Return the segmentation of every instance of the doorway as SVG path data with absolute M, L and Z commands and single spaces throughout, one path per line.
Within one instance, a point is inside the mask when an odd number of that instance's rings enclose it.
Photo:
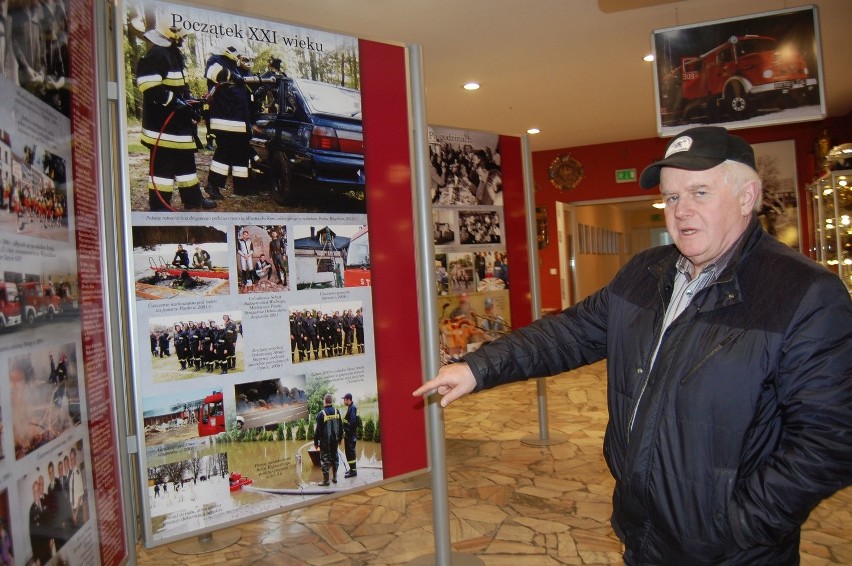
M 638 252 L 653 246 L 671 243 L 671 239 L 666 231 L 663 210 L 652 205 L 661 203 L 659 195 L 627 199 L 613 199 L 568 203 L 556 202 L 561 305 L 563 309 L 575 304 L 607 284 L 627 261 Z

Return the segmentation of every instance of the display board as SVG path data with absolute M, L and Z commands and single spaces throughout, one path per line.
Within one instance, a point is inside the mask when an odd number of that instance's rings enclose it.
M 417 338 L 415 297 L 379 321 L 376 290 L 413 282 L 414 265 L 391 272 L 387 253 L 401 242 L 413 255 L 413 232 L 388 243 L 387 206 L 396 205 L 402 220 L 411 212 L 397 200 L 375 202 L 380 194 L 410 194 L 404 55 L 402 48 L 360 41 L 353 37 L 179 5 L 148 2 L 128 5 L 123 11 L 125 69 L 127 246 L 134 288 L 129 290 L 142 500 L 146 544 L 156 545 L 378 483 L 425 466 L 424 426 L 414 407 L 391 404 L 382 380 L 399 379 L 385 363 L 394 333 Z M 348 412 L 342 398 L 349 393 L 358 411 L 358 437 L 353 454 L 341 444 L 337 474 L 323 463 L 314 437 L 323 397 L 329 393 L 342 418 Z M 407 445 L 389 443 L 385 433 L 404 425 L 409 429 Z M 410 392 L 420 381 L 420 375 L 409 372 Z M 397 112 L 379 112 L 380 97 Z M 377 152 L 383 142 L 395 145 L 395 151 Z M 397 129 L 378 127 L 388 119 Z M 383 326 L 399 320 L 396 331 Z
M 52 563 L 110 565 L 122 563 L 128 556 L 118 458 L 115 405 L 106 326 L 101 219 L 102 189 L 99 182 L 98 107 L 95 7 L 87 0 L 3 3 L 4 34 L 0 34 L 0 167 L 0 328 L 0 561 L 4 564 Z

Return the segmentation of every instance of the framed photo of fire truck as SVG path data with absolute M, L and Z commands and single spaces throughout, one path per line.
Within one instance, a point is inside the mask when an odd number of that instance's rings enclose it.
M 652 33 L 658 132 L 661 136 L 672 136 L 693 125 L 716 124 L 732 129 L 822 119 L 826 114 L 817 7 L 809 6 L 657 30 Z

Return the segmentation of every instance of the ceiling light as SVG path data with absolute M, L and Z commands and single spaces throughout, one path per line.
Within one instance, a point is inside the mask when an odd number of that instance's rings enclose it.
M 644 61 L 649 62 L 653 62 L 654 60 L 654 55 L 652 54 L 648 54 L 643 57 L 643 58 Z
M 527 130 L 527 133 L 530 134 L 536 134 L 540 133 L 540 129 L 535 127 Z
M 657 202 L 652 203 L 652 207 L 656 208 L 657 209 L 663 209 L 667 206 L 666 205 L 664 202 L 660 201 L 655 201 Z
M 475 82 L 470 82 L 463 85 L 463 89 L 471 91 L 473 90 L 477 90 L 480 88 L 480 84 Z

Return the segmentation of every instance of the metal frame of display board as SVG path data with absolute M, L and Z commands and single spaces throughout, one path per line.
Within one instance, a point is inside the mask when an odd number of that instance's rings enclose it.
M 230 527 L 271 515 L 292 510 L 326 500 L 338 494 L 324 495 L 308 501 L 283 508 L 251 513 L 237 519 L 223 521 L 193 529 L 189 532 L 163 538 L 153 543 L 147 534 L 149 527 L 148 510 L 141 507 L 146 501 L 140 491 L 147 486 L 144 467 L 144 455 L 138 454 L 138 450 L 144 449 L 143 439 L 138 436 L 144 433 L 139 427 L 142 409 L 140 386 L 132 377 L 134 366 L 134 348 L 139 348 L 135 317 L 136 306 L 133 300 L 133 277 L 132 260 L 128 257 L 132 223 L 131 208 L 124 193 L 129 169 L 123 127 L 110 127 L 114 142 L 110 148 L 113 152 L 111 161 L 114 168 L 110 171 L 114 179 L 114 202 L 112 208 L 112 217 L 115 223 L 114 237 L 119 249 L 110 259 L 114 269 L 115 286 L 119 290 L 113 312 L 116 321 L 113 341 L 117 350 L 116 365 L 122 369 L 120 375 L 124 377 L 127 394 L 126 421 L 127 451 L 131 453 L 125 458 L 135 478 L 126 489 L 125 495 L 128 505 L 134 505 L 139 516 L 144 518 L 143 532 L 147 533 L 142 538 L 146 545 L 155 546 L 185 541 L 189 544 L 180 547 L 190 553 L 209 552 L 219 541 L 210 541 L 211 535 L 217 540 Z M 108 28 L 113 29 L 113 51 L 118 59 L 114 62 L 116 79 L 111 85 L 111 98 L 115 101 L 111 116 L 113 125 L 127 123 L 123 92 L 125 83 L 123 45 L 124 37 L 123 22 L 126 17 L 126 2 L 119 4 Z M 397 471 L 384 470 L 385 475 L 392 472 L 398 475 L 364 485 L 362 490 L 398 481 L 409 475 L 423 473 L 416 469 L 404 469 L 401 473 L 396 465 Z M 189 9 L 208 10 L 220 13 L 225 17 L 234 16 L 253 19 L 262 17 L 249 14 L 236 14 L 205 7 L 182 5 Z M 404 59 L 403 47 L 366 41 L 371 44 L 391 47 L 399 51 L 399 60 Z M 405 77 L 401 76 L 398 87 L 393 85 L 406 97 Z M 400 126 L 404 135 L 410 139 L 411 132 L 409 123 Z M 427 454 L 425 448 L 419 457 L 413 460 L 418 467 L 420 458 L 426 463 Z M 409 147 L 404 149 L 406 167 L 410 166 Z M 340 491 L 339 496 L 357 491 L 358 487 Z M 374 98 L 381 97 L 381 87 L 373 91 Z M 415 262 L 412 256 L 411 278 L 413 283 Z M 416 317 L 412 317 L 411 327 L 418 328 Z M 371 147 L 380 147 L 382 140 L 375 140 Z M 419 422 L 416 427 L 425 440 L 425 429 L 419 429 Z M 396 420 L 408 414 L 396 413 Z M 393 203 L 397 203 L 398 190 L 394 195 Z M 411 256 L 410 250 L 406 249 L 405 254 Z M 417 306 L 411 301 L 413 311 Z M 370 51 L 375 54 L 381 48 Z M 411 411 L 419 417 L 419 411 Z M 197 541 L 189 540 L 196 535 Z M 407 108 L 403 102 L 403 112 Z M 374 230 L 370 230 L 372 240 Z M 397 65 L 397 58 L 392 62 Z M 383 434 L 383 442 L 387 440 Z M 379 387 L 381 393 L 382 382 Z

